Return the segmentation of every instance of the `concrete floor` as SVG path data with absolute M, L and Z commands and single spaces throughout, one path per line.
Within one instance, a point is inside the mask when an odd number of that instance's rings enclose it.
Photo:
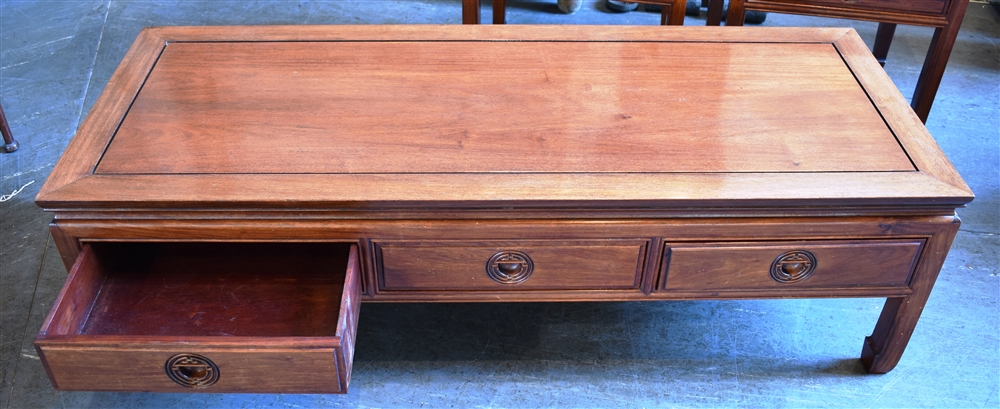
M 58 392 L 52 389 L 31 343 L 66 276 L 45 227 L 51 217 L 33 205 L 33 198 L 140 28 L 153 25 L 460 23 L 459 0 L 361 1 L 0 1 L 0 7 L 0 98 L 21 148 L 17 153 L 0 154 L 0 193 L 20 192 L 2 203 L 0 281 L 0 408 L 87 407 L 682 407 L 694 406 L 755 407 L 1000 407 L 1000 279 L 998 275 L 1000 235 L 1000 20 L 995 10 L 982 4 L 971 4 L 927 126 L 977 195 L 975 202 L 959 212 L 965 221 L 902 362 L 891 374 L 865 375 L 858 360 L 863 338 L 872 330 L 883 300 L 871 299 L 553 304 L 366 305 L 362 308 L 351 392 L 346 395 L 222 395 Z M 576 15 L 559 14 L 554 0 L 510 1 L 508 21 L 513 24 L 658 24 L 659 15 L 646 12 L 606 13 L 602 1 L 588 0 Z M 900 26 L 885 68 L 905 95 L 911 95 L 932 30 Z M 876 24 L 771 14 L 764 25 L 853 26 L 871 44 Z M 688 25 L 704 25 L 704 16 L 686 19 Z

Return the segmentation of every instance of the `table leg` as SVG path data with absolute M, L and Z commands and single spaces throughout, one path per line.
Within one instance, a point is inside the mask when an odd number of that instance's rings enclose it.
M 923 251 L 925 255 L 916 267 L 911 282 L 912 294 L 906 297 L 888 298 L 872 334 L 865 338 L 861 358 L 864 368 L 870 373 L 880 374 L 888 372 L 895 367 L 902 355 L 910 338 L 960 225 L 960 220 L 956 216 L 953 223 L 945 227 L 928 240 Z

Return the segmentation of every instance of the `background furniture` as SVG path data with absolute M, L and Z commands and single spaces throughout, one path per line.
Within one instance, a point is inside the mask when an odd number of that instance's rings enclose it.
M 4 151 L 8 153 L 13 152 L 17 150 L 19 146 L 18 142 L 14 140 L 11 132 L 6 118 L 1 105 L 0 106 L 0 132 L 2 135 L 4 142 Z
M 661 25 L 683 25 L 686 7 L 686 1 L 682 0 L 631 0 L 631 2 L 643 4 L 658 5 L 662 6 L 661 11 Z
M 848 2 L 839 0 L 731 0 L 726 25 L 742 26 L 747 10 L 754 10 L 873 21 L 879 22 L 873 53 L 880 63 L 884 64 L 897 23 L 931 27 L 935 29 L 928 52 L 911 100 L 911 105 L 921 121 L 926 122 L 929 113 L 968 5 L 968 0 L 921 0 L 917 1 L 891 0 L 861 0 Z
M 630 0 L 630 2 L 637 3 L 658 5 L 662 5 L 661 16 L 661 25 L 683 25 L 686 2 L 685 0 Z M 480 10 L 481 0 L 463 0 L 463 24 L 480 24 Z M 506 0 L 492 0 L 493 14 L 493 24 L 505 24 L 506 4 Z
M 726 0 L 689 0 L 688 5 L 688 15 L 697 16 L 700 12 L 700 8 L 704 6 L 707 10 L 706 26 L 719 26 L 725 13 L 724 4 Z M 762 12 L 747 11 L 745 19 L 745 23 L 756 24 L 762 24 L 766 19 L 768 13 Z

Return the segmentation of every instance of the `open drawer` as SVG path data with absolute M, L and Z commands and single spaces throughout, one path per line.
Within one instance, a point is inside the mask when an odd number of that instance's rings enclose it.
M 54 386 L 60 390 L 226 392 L 345 393 L 349 382 L 360 301 L 360 276 L 356 245 L 337 243 L 254 243 L 100 242 L 85 245 L 34 343 Z

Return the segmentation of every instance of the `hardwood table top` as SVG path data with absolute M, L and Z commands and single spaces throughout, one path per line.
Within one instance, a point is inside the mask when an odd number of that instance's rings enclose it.
M 576 207 L 889 205 L 960 206 L 973 196 L 853 29 L 827 28 L 453 26 L 276 26 L 272 27 L 168 27 L 147 29 L 140 35 L 37 199 L 44 207 L 340 207 L 369 209 L 431 205 L 435 207 L 558 206 Z

